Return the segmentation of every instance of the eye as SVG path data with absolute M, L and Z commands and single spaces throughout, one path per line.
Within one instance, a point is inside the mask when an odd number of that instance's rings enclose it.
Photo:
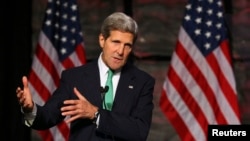
M 114 40 L 113 39 L 112 44 L 116 46 L 120 45 L 121 42 L 118 40 Z
M 121 42 L 117 40 L 114 40 L 113 43 L 118 44 Z
M 126 45 L 125 43 L 125 47 L 128 48 L 132 48 L 132 44 L 127 43 Z

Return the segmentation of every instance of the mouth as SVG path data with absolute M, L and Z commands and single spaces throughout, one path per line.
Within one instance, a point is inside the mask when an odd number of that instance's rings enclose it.
M 117 60 L 122 60 L 122 57 L 112 57 Z
M 113 57 L 114 61 L 117 62 L 121 62 L 123 59 L 124 58 L 118 57 Z

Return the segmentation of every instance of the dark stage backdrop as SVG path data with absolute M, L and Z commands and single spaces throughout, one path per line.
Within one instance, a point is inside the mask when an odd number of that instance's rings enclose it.
M 21 0 L 15 0 L 11 1 L 3 1 L 1 4 L 1 38 L 0 57 L 1 55 L 0 64 L 1 68 L 0 75 L 0 106 L 1 138 L 5 140 L 14 141 L 30 141 L 30 130 L 21 123 L 21 117 L 19 104 L 16 100 L 15 90 L 17 86 L 21 84 L 21 76 L 28 73 L 30 67 L 31 59 L 31 50 L 32 46 L 31 33 L 32 29 L 31 22 L 31 0 L 19 1 Z
M 156 105 L 154 109 L 153 121 L 148 141 L 179 141 L 179 138 L 175 131 L 161 112 L 158 106 L 162 85 L 177 38 L 181 21 L 183 17 L 184 8 L 187 0 L 127 0 L 122 1 L 112 0 L 78 0 L 80 11 L 82 29 L 86 51 L 87 59 L 91 60 L 99 55 L 99 47 L 97 41 L 99 30 L 101 23 L 106 16 L 115 11 L 124 11 L 134 17 L 138 22 L 140 30 L 139 36 L 135 51 L 135 64 L 149 73 L 156 78 L 156 85 L 154 93 L 154 104 Z M 30 68 L 32 56 L 36 45 L 46 6 L 47 0 L 27 0 L 23 1 L 17 0 L 7 2 L 3 1 L 1 5 L 1 16 L 2 21 L 1 32 L 2 36 L 0 52 L 1 60 L 0 86 L 1 90 L 0 103 L 0 112 L 2 132 L 2 138 L 12 141 L 29 141 L 31 137 L 30 129 L 22 125 L 20 119 L 20 108 L 16 100 L 15 93 L 16 87 L 21 84 L 21 76 L 28 74 Z M 250 47 L 250 21 L 249 17 L 250 5 L 250 0 L 225 0 L 227 7 L 227 22 L 230 28 L 231 38 L 231 44 L 235 74 L 239 96 L 239 100 L 241 113 L 241 120 L 245 123 L 250 123 Z M 39 137 L 32 132 L 32 140 L 39 141 Z

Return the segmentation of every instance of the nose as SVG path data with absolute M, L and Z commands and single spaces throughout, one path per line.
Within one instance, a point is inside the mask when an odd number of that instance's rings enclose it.
M 117 52 L 119 55 L 123 55 L 125 47 L 126 46 L 121 44 L 117 50 Z

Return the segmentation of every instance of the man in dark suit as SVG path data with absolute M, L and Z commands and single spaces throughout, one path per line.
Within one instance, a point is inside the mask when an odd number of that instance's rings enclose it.
M 70 130 L 69 141 L 106 141 L 110 140 L 127 141 L 146 141 L 150 127 L 152 118 L 153 102 L 152 104 L 155 79 L 145 72 L 135 67 L 128 59 L 133 49 L 133 46 L 136 40 L 138 31 L 137 23 L 130 17 L 120 12 L 115 12 L 106 18 L 103 23 L 99 37 L 99 43 L 102 51 L 98 59 L 82 66 L 69 69 L 62 72 L 60 84 L 51 97 L 43 106 L 34 103 L 28 85 L 28 80 L 26 76 L 22 77 L 23 88 L 18 87 L 16 91 L 18 100 L 22 108 L 25 124 L 30 127 L 37 130 L 47 129 L 56 125 L 62 121 L 66 117 L 68 117 L 66 121 L 70 124 Z M 108 69 L 113 74 L 111 85 L 107 86 L 105 83 L 108 76 Z M 111 100 L 106 99 L 109 92 L 111 92 Z

